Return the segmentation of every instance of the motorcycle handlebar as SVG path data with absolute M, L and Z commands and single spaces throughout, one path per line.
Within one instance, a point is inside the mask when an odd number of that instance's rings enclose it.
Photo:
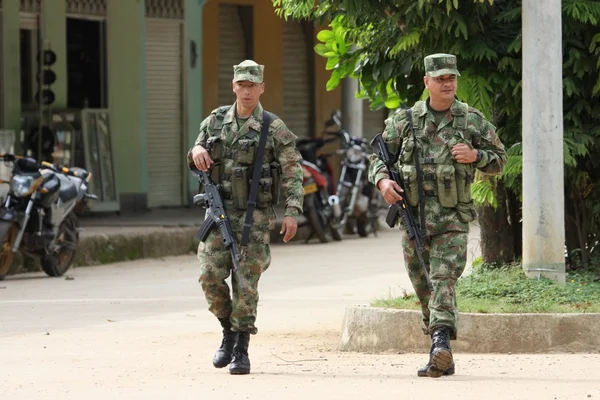
M 82 176 L 75 171 L 73 171 L 68 168 L 61 165 L 55 165 L 51 163 L 42 160 L 41 165 L 43 167 L 48 168 L 56 172 L 61 173 L 65 175 L 72 176 L 80 178 L 82 178 Z

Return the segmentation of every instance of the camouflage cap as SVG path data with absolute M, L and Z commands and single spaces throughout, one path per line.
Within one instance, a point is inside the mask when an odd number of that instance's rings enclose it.
M 457 69 L 457 61 L 456 56 L 450 54 L 438 53 L 430 55 L 426 56 L 424 60 L 425 70 L 426 75 L 433 77 L 437 77 L 442 75 L 451 74 L 459 76 L 461 75 Z
M 256 83 L 262 83 L 263 79 L 264 65 L 260 65 L 255 62 L 251 60 L 245 60 L 237 65 L 233 65 L 234 71 L 234 75 L 233 82 L 244 81 L 248 81 Z

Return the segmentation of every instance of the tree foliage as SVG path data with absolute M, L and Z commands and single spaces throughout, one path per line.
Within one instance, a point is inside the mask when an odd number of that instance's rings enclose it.
M 326 88 L 332 91 L 344 77 L 355 77 L 360 83 L 356 97 L 370 99 L 372 110 L 384 107 L 395 110 L 402 103 L 411 104 L 427 95 L 423 82 L 424 69 L 423 59 L 426 55 L 440 52 L 457 54 L 461 73 L 457 97 L 482 111 L 498 128 L 499 136 L 508 148 L 509 163 L 499 178 L 519 199 L 521 195 L 521 73 L 522 53 L 521 30 L 521 1 L 517 0 L 315 0 L 272 0 L 277 13 L 284 18 L 307 19 L 329 27 L 318 32 L 315 52 L 328 60 L 326 68 L 332 72 Z M 589 263 L 600 226 L 600 171 L 600 151 L 598 138 L 600 131 L 600 2 L 591 0 L 562 0 L 563 41 L 564 146 L 567 237 L 577 237 L 576 242 L 567 243 L 569 250 L 581 249 L 583 264 Z M 483 179 L 473 186 L 474 196 L 482 203 L 494 206 L 493 180 Z

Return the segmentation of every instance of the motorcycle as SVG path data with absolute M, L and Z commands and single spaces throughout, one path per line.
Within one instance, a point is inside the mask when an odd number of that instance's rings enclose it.
M 75 206 L 90 199 L 98 199 L 95 195 L 88 192 L 88 184 L 92 174 L 82 168 L 57 166 L 44 161 L 39 165 L 35 159 L 7 153 L 0 155 L 0 159 L 13 165 L 10 181 L 0 180 L 0 183 L 9 185 L 9 190 L 0 213 L 0 239 L 2 244 L 0 250 L 0 281 L 7 275 L 13 263 L 14 257 L 17 253 L 39 259 L 42 270 L 48 275 L 53 277 L 62 276 L 70 267 L 74 259 L 79 240 L 78 221 L 74 211 Z
M 333 169 L 328 159 L 332 154 L 317 154 L 319 150 L 327 144 L 337 140 L 337 136 L 333 138 L 305 138 L 297 140 L 296 146 L 302 157 L 301 164 L 303 171 L 304 205 L 304 216 L 306 221 L 302 226 L 309 225 L 311 232 L 304 243 L 308 242 L 315 234 L 321 243 L 329 242 L 328 233 L 336 241 L 342 240 L 342 234 L 336 219 L 342 214 L 335 194 L 336 182 Z
M 368 179 L 369 155 L 374 152 L 369 143 L 363 138 L 355 136 L 350 136 L 348 132 L 342 128 L 341 112 L 337 110 L 332 113 L 331 117 L 325 124 L 327 134 L 339 137 L 340 141 L 340 148 L 336 153 L 342 156 L 340 176 L 337 185 L 335 195 L 341 209 L 337 216 L 339 228 L 346 227 L 352 228 L 349 223 L 356 226 L 356 232 L 361 237 L 368 237 L 369 229 L 376 237 L 378 212 L 381 207 L 380 195 L 373 184 Z

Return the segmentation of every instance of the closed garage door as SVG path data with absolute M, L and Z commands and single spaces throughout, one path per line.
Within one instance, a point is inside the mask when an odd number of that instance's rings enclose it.
M 285 123 L 291 131 L 299 137 L 308 137 L 310 134 L 311 114 L 311 88 L 309 70 L 309 62 L 307 50 L 306 39 L 301 23 L 294 21 L 283 22 L 283 41 L 284 45 L 283 56 L 283 118 Z
M 219 37 L 219 50 L 218 91 L 218 97 L 219 105 L 231 105 L 235 100 L 235 96 L 232 91 L 233 65 L 236 65 L 246 59 L 246 51 L 244 34 L 238 6 L 229 4 L 219 4 L 219 21 L 218 25 Z
M 182 130 L 181 101 L 181 21 L 172 19 L 147 18 L 146 27 L 146 73 L 147 127 L 148 207 L 173 206 L 178 206 L 182 204 L 183 134 Z
M 4 105 L 3 107 L 4 99 L 3 89 L 4 83 L 3 85 L 4 79 L 2 62 L 0 62 L 0 128 L 4 127 L 3 111 Z M 3 21 L 3 13 L 0 8 L 0 55 L 4 54 L 3 53 L 3 27 L 2 23 Z M 0 6 L 1 8 L 1 3 Z

